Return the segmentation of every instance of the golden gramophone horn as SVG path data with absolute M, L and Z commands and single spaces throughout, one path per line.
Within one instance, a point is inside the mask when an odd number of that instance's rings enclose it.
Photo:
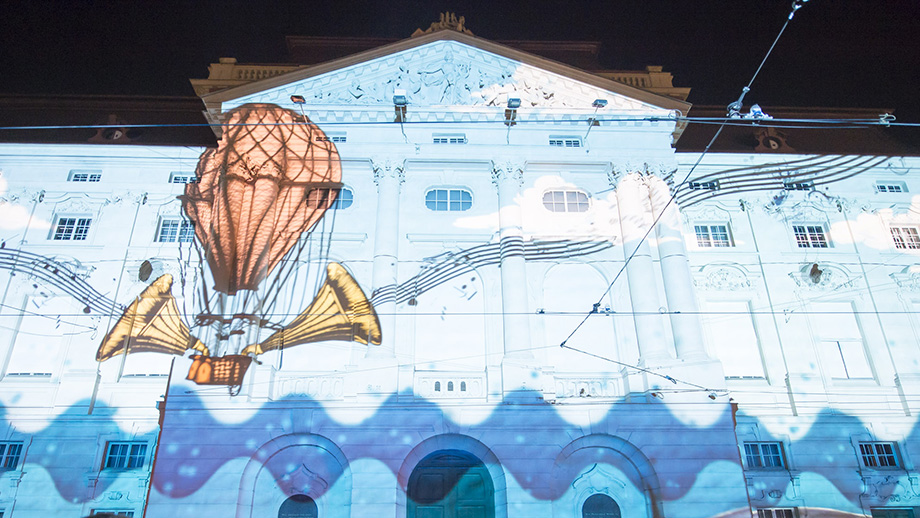
M 194 349 L 205 355 L 209 354 L 208 350 L 200 340 L 190 334 L 190 330 L 181 318 L 175 299 L 171 294 L 172 275 L 164 274 L 148 286 L 142 293 L 126 310 L 102 341 L 96 356 L 97 361 L 104 361 L 119 354 L 143 352 L 153 352 L 182 355 L 187 349 Z
M 332 340 L 349 341 L 377 345 L 381 344 L 381 334 L 379 321 L 375 311 L 358 284 L 339 263 L 328 263 L 327 268 L 327 277 L 312 303 L 285 328 L 276 332 L 260 344 L 251 345 L 244 349 L 242 354 L 261 354 L 265 352 L 307 343 Z

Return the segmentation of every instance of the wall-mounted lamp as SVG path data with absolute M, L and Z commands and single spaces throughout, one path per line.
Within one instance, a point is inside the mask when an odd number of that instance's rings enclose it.
M 394 121 L 404 123 L 406 119 L 408 100 L 407 96 L 404 90 L 396 90 L 393 97 L 394 108 L 396 117 Z
M 305 104 L 305 101 L 306 102 L 304 97 L 300 95 L 291 95 L 290 98 L 291 102 L 295 104 Z
M 521 99 L 517 98 L 509 98 L 507 102 L 507 107 L 504 112 L 505 120 L 505 125 L 510 127 L 516 124 L 516 116 L 517 110 L 521 105 Z
M 598 109 L 606 107 L 609 102 L 605 99 L 595 99 L 592 103 L 592 107 L 594 107 L 594 115 L 596 115 Z M 585 135 L 582 140 L 585 141 L 590 133 L 592 127 L 601 125 L 595 116 L 593 116 L 588 119 L 589 127 Z

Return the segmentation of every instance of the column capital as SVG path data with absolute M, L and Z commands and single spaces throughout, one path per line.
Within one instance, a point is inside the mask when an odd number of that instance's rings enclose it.
M 497 187 L 501 181 L 516 181 L 519 186 L 523 184 L 523 174 L 524 164 L 519 162 L 514 162 L 510 160 L 504 161 L 495 160 L 492 164 L 492 181 Z
M 405 182 L 404 164 L 404 160 L 400 160 L 392 157 L 379 157 L 371 159 L 371 164 L 373 171 L 373 180 L 379 188 L 380 182 L 383 178 L 393 178 L 398 180 L 399 185 Z
M 678 168 L 677 163 L 673 160 L 654 160 L 630 159 L 611 164 L 611 170 L 608 174 L 608 178 L 613 186 L 621 180 L 634 173 L 642 177 L 653 176 L 662 179 L 670 185 L 674 180 L 674 176 Z

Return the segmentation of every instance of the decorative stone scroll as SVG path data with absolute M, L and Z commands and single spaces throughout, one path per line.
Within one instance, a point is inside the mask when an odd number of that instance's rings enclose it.
M 815 262 L 809 262 L 804 264 L 796 271 L 790 272 L 789 275 L 800 289 L 824 291 L 834 291 L 846 288 L 852 288 L 856 283 L 858 278 L 851 276 L 843 267 L 824 262 L 819 263 Z
M 694 277 L 694 284 L 699 290 L 718 291 L 728 291 L 749 290 L 753 289 L 753 284 L 747 271 L 739 265 L 721 264 L 713 264 L 703 267 Z

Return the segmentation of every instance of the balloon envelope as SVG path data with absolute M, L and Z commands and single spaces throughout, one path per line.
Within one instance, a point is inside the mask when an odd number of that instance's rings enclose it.
M 297 241 L 302 233 L 312 227 L 333 203 L 341 185 L 341 166 L 335 146 L 317 127 L 295 112 L 270 104 L 246 104 L 229 111 L 218 148 L 205 151 L 201 156 L 197 168 L 198 183 L 188 183 L 182 201 L 183 209 L 194 223 L 196 238 L 204 248 L 216 291 L 233 295 L 239 290 L 255 290 Z

